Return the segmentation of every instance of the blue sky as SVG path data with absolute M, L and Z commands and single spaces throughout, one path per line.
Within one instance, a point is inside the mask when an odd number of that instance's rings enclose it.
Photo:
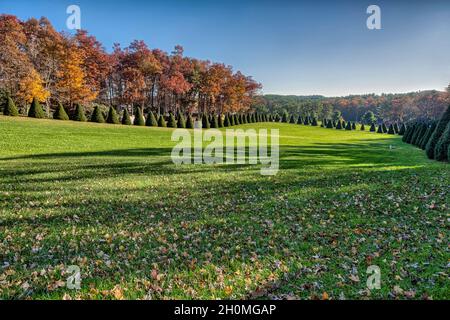
M 350 94 L 415 91 L 429 89 L 443 90 L 450 82 L 450 1 L 441 0 L 427 1 L 340 1 L 234 0 L 222 1 L 218 0 L 202 1 L 198 0 L 92 1 L 0 0 L 0 13 L 14 14 L 22 19 L 47 16 L 58 30 L 66 30 L 66 7 L 74 3 L 80 6 L 82 27 L 98 38 L 109 52 L 114 41 L 126 46 L 134 39 L 144 40 L 152 48 L 159 48 L 169 52 L 177 43 L 184 46 L 186 55 L 228 64 L 261 82 L 264 87 L 264 93 L 338 96 Z M 366 26 L 366 8 L 372 4 L 380 5 L 382 30 L 368 30 Z

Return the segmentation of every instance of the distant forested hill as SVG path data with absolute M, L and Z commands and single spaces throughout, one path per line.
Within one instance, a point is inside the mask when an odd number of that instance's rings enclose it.
M 441 115 L 450 101 L 449 92 L 432 90 L 433 91 L 424 91 L 401 94 L 387 94 L 377 95 L 373 94 L 359 95 L 353 95 L 342 97 L 326 97 L 318 95 L 311 96 L 277 95 L 266 95 L 260 96 L 254 102 L 253 107 L 260 112 L 282 113 L 287 112 L 291 114 L 308 115 L 315 116 L 319 118 L 331 118 L 340 112 L 344 119 L 352 121 L 360 121 L 363 116 L 368 112 L 372 112 L 378 120 L 389 121 L 407 121 L 418 118 L 431 119 L 438 119 Z

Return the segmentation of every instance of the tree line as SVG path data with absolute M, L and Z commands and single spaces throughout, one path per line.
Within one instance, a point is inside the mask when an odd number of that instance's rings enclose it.
M 211 113 L 222 114 L 248 111 L 255 96 L 262 87 L 258 82 L 229 66 L 184 56 L 182 47 L 177 45 L 171 53 L 149 48 L 145 42 L 136 40 L 126 47 L 115 44 L 111 53 L 106 52 L 101 43 L 84 29 L 72 35 L 56 31 L 48 19 L 44 18 L 21 21 L 15 16 L 3 14 L 0 18 L 0 97 L 5 104 L 8 95 L 15 100 L 20 112 L 27 115 L 31 102 L 35 99 L 43 104 L 48 117 L 58 109 L 60 102 L 70 112 L 74 112 L 77 105 L 83 105 L 91 111 L 97 106 L 113 106 L 118 112 L 127 109 L 132 115 L 136 113 L 138 108 L 145 112 L 165 113 Z
M 350 121 L 363 122 L 370 125 L 372 120 L 378 123 L 385 122 L 389 123 L 400 122 L 407 122 L 416 119 L 420 119 L 425 121 L 438 120 L 450 102 L 450 87 L 445 91 L 438 91 L 434 90 L 428 91 L 414 92 L 402 94 L 387 94 L 377 95 L 373 94 L 361 95 L 354 95 L 343 97 L 305 96 L 292 96 L 266 95 L 258 97 L 254 102 L 253 107 L 260 112 L 281 113 L 286 112 L 298 114 L 305 116 L 314 116 L 320 118 L 337 118 L 337 114 Z

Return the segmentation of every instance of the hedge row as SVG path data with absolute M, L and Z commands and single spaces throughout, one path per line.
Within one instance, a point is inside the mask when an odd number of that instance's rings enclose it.
M 450 158 L 450 105 L 439 121 L 417 121 L 410 124 L 407 129 L 403 137 L 403 141 L 423 149 L 426 153 L 429 159 L 434 159 L 438 161 L 448 161 Z

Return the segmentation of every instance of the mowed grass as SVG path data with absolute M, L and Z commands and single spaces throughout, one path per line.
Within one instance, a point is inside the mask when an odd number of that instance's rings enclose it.
M 227 299 L 266 298 L 393 299 L 450 298 L 448 238 L 450 164 L 429 161 L 422 151 L 401 142 L 400 137 L 357 131 L 350 132 L 288 124 L 264 124 L 243 125 L 238 128 L 280 128 L 280 172 L 275 176 L 261 176 L 259 165 L 174 165 L 170 160 L 172 129 L 121 126 L 0 117 L 0 299 Z M 80 291 L 66 288 L 67 269 L 71 265 L 80 266 L 82 279 Z M 366 270 L 371 264 L 381 268 L 381 290 L 368 290 Z

